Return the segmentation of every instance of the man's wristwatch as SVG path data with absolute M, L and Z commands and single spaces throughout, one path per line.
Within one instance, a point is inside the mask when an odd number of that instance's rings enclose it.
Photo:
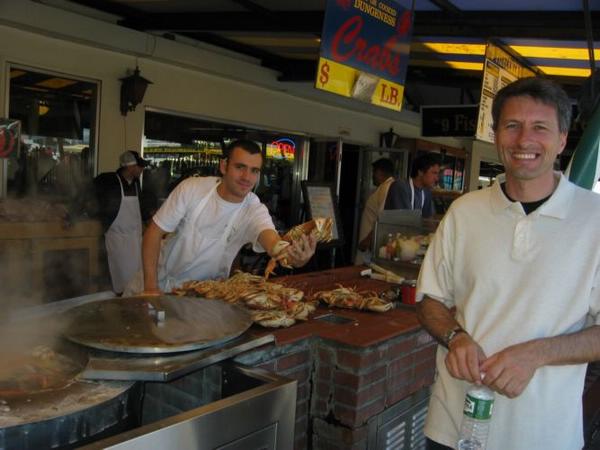
M 445 333 L 443 337 L 441 342 L 444 347 L 449 348 L 449 345 L 451 341 L 455 338 L 457 334 L 462 333 L 466 333 L 466 332 L 462 327 L 458 326 L 456 326 Z

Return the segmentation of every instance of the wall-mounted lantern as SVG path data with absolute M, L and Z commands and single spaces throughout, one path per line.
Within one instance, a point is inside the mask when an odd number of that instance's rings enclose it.
M 137 105 L 141 103 L 148 85 L 153 83 L 141 76 L 139 68 L 137 67 L 132 75 L 119 79 L 122 83 L 121 87 L 120 102 L 120 110 L 122 115 L 126 116 L 129 111 L 134 111 Z

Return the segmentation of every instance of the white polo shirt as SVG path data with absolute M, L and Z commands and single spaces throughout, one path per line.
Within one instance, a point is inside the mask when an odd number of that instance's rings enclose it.
M 456 319 L 489 356 L 509 346 L 537 338 L 557 336 L 577 331 L 592 323 L 600 324 L 600 195 L 577 187 L 562 176 L 551 198 L 529 215 L 525 214 L 520 203 L 511 201 L 504 195 L 498 182 L 490 188 L 464 195 L 454 202 L 441 223 L 424 260 L 417 287 L 419 301 L 426 295 L 441 300 L 449 307 L 456 306 Z M 559 366 L 548 366 L 538 369 L 528 386 L 518 398 L 511 399 L 497 394 L 487 450 L 579 449 L 583 446 L 581 401 L 586 364 Z M 426 436 L 444 445 L 456 446 L 467 383 L 453 378 L 447 372 L 444 361 L 448 350 L 439 345 L 437 353 L 438 374 L 432 393 L 425 429 Z

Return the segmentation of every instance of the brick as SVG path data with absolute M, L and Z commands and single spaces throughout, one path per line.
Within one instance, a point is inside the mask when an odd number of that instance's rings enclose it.
M 328 398 L 332 388 L 332 383 L 330 382 L 318 381 L 316 385 L 315 391 L 317 395 L 323 398 Z
M 314 398 L 311 407 L 311 412 L 313 416 L 318 417 L 325 417 L 330 413 L 330 409 L 327 399 Z
M 333 349 L 328 349 L 320 347 L 317 353 L 318 357 L 319 364 L 320 363 L 327 365 L 334 365 L 335 363 L 335 353 Z
M 416 364 L 422 361 L 431 360 L 435 360 L 436 348 L 435 346 L 430 346 L 425 348 L 424 348 L 413 353 L 415 360 Z
M 387 358 L 391 360 L 403 355 L 409 353 L 414 350 L 416 341 L 415 337 L 410 337 L 389 346 L 387 352 Z
M 353 427 L 359 426 L 364 424 L 372 417 L 383 411 L 385 404 L 385 399 L 382 397 L 367 405 L 359 409 L 349 408 L 340 404 L 336 403 L 333 410 L 335 418 L 339 420 L 341 424 Z
M 408 354 L 397 359 L 390 361 L 388 368 L 389 368 L 388 373 L 395 373 L 402 372 L 412 367 L 415 363 L 415 359 L 414 354 Z
M 317 371 L 317 378 L 321 380 L 325 380 L 329 381 L 331 379 L 333 372 L 333 366 L 329 365 L 324 365 L 322 366 L 318 366 Z
M 415 380 L 409 387 L 409 394 L 411 395 L 417 392 L 423 388 L 429 386 L 433 383 L 427 381 L 426 379 L 421 379 L 419 380 Z
M 400 401 L 407 398 L 412 389 L 410 385 L 406 385 L 401 388 L 396 390 L 386 392 L 386 401 L 385 403 L 387 407 L 391 406 Z
M 306 364 L 309 360 L 310 355 L 308 350 L 303 351 L 288 355 L 286 355 L 278 359 L 277 364 L 277 372 L 281 372 L 292 368 Z
M 380 362 L 384 362 L 386 357 L 386 351 L 379 349 L 370 351 L 354 352 L 343 349 L 337 349 L 337 365 L 340 366 L 352 368 L 359 372 L 362 369 L 369 368 Z
M 405 386 L 411 383 L 414 379 L 414 371 L 411 369 L 400 372 L 390 373 L 386 379 L 386 383 L 385 390 L 388 392 L 396 390 Z
M 347 387 L 353 389 L 360 389 L 385 377 L 388 369 L 384 366 L 381 366 L 370 372 L 362 375 L 356 375 L 340 370 L 335 370 L 334 375 L 334 382 L 338 385 Z
M 348 446 L 364 440 L 368 438 L 368 426 L 363 426 L 355 428 L 351 428 L 336 424 L 332 424 L 320 419 L 313 419 L 313 433 L 327 440 Z
M 363 407 L 359 409 L 357 417 L 357 423 L 354 425 L 361 425 L 367 423 L 368 420 L 377 415 L 383 411 L 385 407 L 385 400 L 382 396 L 372 403 Z
M 378 397 L 384 397 L 386 383 L 385 380 L 381 380 L 359 391 L 351 389 L 348 389 L 336 386 L 333 399 L 336 402 L 342 403 L 348 406 L 358 409 L 363 405 L 372 401 Z

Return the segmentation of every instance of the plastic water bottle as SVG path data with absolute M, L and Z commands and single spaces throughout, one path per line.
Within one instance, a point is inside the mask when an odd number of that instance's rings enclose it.
M 485 450 L 491 420 L 494 401 L 494 392 L 485 386 L 476 385 L 472 385 L 468 390 L 466 394 L 461 427 L 458 443 L 458 450 Z

